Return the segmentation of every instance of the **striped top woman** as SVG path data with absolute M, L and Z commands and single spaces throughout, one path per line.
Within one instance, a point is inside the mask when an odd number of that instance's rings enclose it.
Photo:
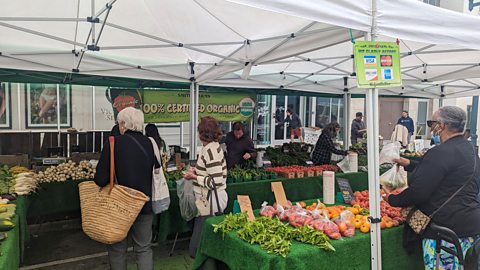
M 227 168 L 223 150 L 221 148 L 219 142 L 222 137 L 222 132 L 219 123 L 211 117 L 203 117 L 198 126 L 198 133 L 203 146 L 195 168 L 191 168 L 188 172 L 184 174 L 184 178 L 188 180 L 193 180 L 194 190 L 197 199 L 196 203 L 200 216 L 210 215 L 210 202 L 213 207 L 213 213 L 219 212 L 223 212 L 227 205 L 228 199 L 226 188 Z M 214 192 L 212 192 L 213 184 L 216 186 L 218 196 L 220 209 L 218 209 Z

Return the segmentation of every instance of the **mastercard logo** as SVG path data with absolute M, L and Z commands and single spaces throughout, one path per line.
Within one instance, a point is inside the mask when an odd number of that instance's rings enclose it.
M 392 56 L 390 55 L 382 55 L 381 54 L 380 59 L 381 66 L 392 66 Z

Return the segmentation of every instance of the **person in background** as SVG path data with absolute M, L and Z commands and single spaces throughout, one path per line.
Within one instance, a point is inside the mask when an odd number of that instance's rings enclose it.
M 210 215 L 210 205 L 214 213 L 223 212 L 227 206 L 228 198 L 226 190 L 227 167 L 223 151 L 220 146 L 219 142 L 223 135 L 219 124 L 213 117 L 203 117 L 198 126 L 198 133 L 203 146 L 197 161 L 195 168 L 191 167 L 188 171 L 184 173 L 184 179 L 193 181 L 193 187 L 195 195 L 197 208 L 199 212 L 198 216 L 206 216 Z M 191 256 L 195 256 L 196 250 L 200 241 L 202 224 L 200 222 L 201 219 L 196 218 L 194 222 L 193 234 L 191 239 L 189 248 Z M 218 196 L 212 191 L 215 187 L 217 191 Z M 217 197 L 219 202 L 217 207 Z
M 466 120 L 466 112 L 459 107 L 447 106 L 441 108 L 433 114 L 432 119 L 427 122 L 433 133 L 440 136 L 441 144 L 429 150 L 420 162 L 401 158 L 395 162 L 404 167 L 406 171 L 411 172 L 409 176 L 408 187 L 396 195 L 385 187 L 383 188 L 385 192 L 384 198 L 392 207 L 405 207 L 414 206 L 425 214 L 430 216 L 435 212 L 429 224 L 433 223 L 451 229 L 458 235 L 464 255 L 467 251 L 480 237 L 480 199 L 478 195 L 480 190 L 480 161 L 473 146 L 463 136 Z M 423 239 L 423 256 L 426 269 L 435 269 L 435 262 L 436 234 L 428 225 L 422 235 L 417 235 L 408 228 L 405 233 L 406 239 L 414 237 Z M 457 257 L 442 251 L 440 255 L 440 262 L 439 269 L 460 269 Z M 455 249 L 452 244 L 442 243 L 442 245 Z
M 121 136 L 115 137 L 114 151 L 115 169 L 115 174 L 118 184 L 123 185 L 142 192 L 147 196 L 151 197 L 152 193 L 152 171 L 154 167 L 159 169 L 159 164 L 155 162 L 154 151 L 151 141 L 143 135 L 144 118 L 143 111 L 129 107 L 122 110 L 117 116 L 118 125 Z M 127 238 L 120 242 L 107 246 L 108 254 L 111 270 L 122 270 L 127 269 L 127 251 L 129 239 L 133 242 L 136 263 L 139 270 L 153 270 L 153 252 L 151 248 L 152 228 L 153 214 L 151 202 L 147 202 L 134 222 L 128 234 Z M 94 178 L 95 183 L 101 187 L 106 187 L 109 183 L 110 167 L 110 143 L 107 141 L 104 146 L 97 166 Z
M 335 122 L 328 124 L 323 130 L 317 142 L 314 150 L 312 154 L 312 160 L 315 165 L 331 164 L 332 153 L 345 156 L 349 153 L 346 151 L 340 150 L 336 148 L 333 140 L 337 137 L 340 129 L 340 125 Z
M 366 128 L 365 123 L 361 120 L 363 119 L 363 115 L 362 112 L 357 112 L 356 114 L 356 118 L 352 121 L 351 128 L 351 141 L 352 145 L 357 143 L 358 138 L 362 138 L 364 136 L 362 135 L 366 133 Z
M 302 124 L 300 119 L 298 115 L 291 110 L 293 109 L 287 109 L 287 117 L 284 122 L 289 122 L 291 130 L 291 141 L 293 144 L 295 137 L 295 136 L 299 138 L 301 143 L 303 143 L 304 139 L 302 135 Z
M 158 146 L 160 153 L 161 156 L 166 149 L 166 144 L 164 140 L 161 137 L 158 131 L 158 127 L 153 124 L 147 124 L 145 128 L 145 135 L 154 139 Z
M 249 159 L 254 161 L 257 155 L 252 139 L 246 134 L 245 126 L 240 122 L 235 122 L 233 125 L 233 130 L 226 135 L 226 142 L 227 152 L 226 157 L 227 165 L 227 169 L 230 169 L 237 165 L 243 167 Z
M 411 142 L 411 138 L 414 133 L 414 122 L 412 118 L 410 118 L 407 110 L 402 111 L 402 115 L 399 119 L 397 123 L 406 127 L 408 131 L 408 137 L 407 139 L 409 144 Z

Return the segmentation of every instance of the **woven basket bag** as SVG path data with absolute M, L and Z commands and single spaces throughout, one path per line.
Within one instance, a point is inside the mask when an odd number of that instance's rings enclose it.
M 82 228 L 86 235 L 96 241 L 106 244 L 113 244 L 121 241 L 126 238 L 130 229 L 145 203 L 149 201 L 149 197 L 139 191 L 117 184 L 115 176 L 114 153 L 114 137 L 109 137 L 110 149 L 110 185 L 105 187 L 101 188 L 92 181 L 83 182 L 79 184 L 79 189 L 82 223 Z

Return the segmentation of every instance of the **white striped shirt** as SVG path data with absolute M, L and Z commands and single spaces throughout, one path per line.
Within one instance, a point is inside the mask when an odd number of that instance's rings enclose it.
M 212 177 L 218 191 L 225 190 L 226 188 L 227 168 L 223 150 L 221 148 L 218 142 L 211 142 L 203 147 L 198 159 L 195 170 L 198 178 L 194 182 L 194 189 L 195 193 L 207 195 L 206 194 L 210 188 L 207 187 L 208 183 L 209 176 Z

